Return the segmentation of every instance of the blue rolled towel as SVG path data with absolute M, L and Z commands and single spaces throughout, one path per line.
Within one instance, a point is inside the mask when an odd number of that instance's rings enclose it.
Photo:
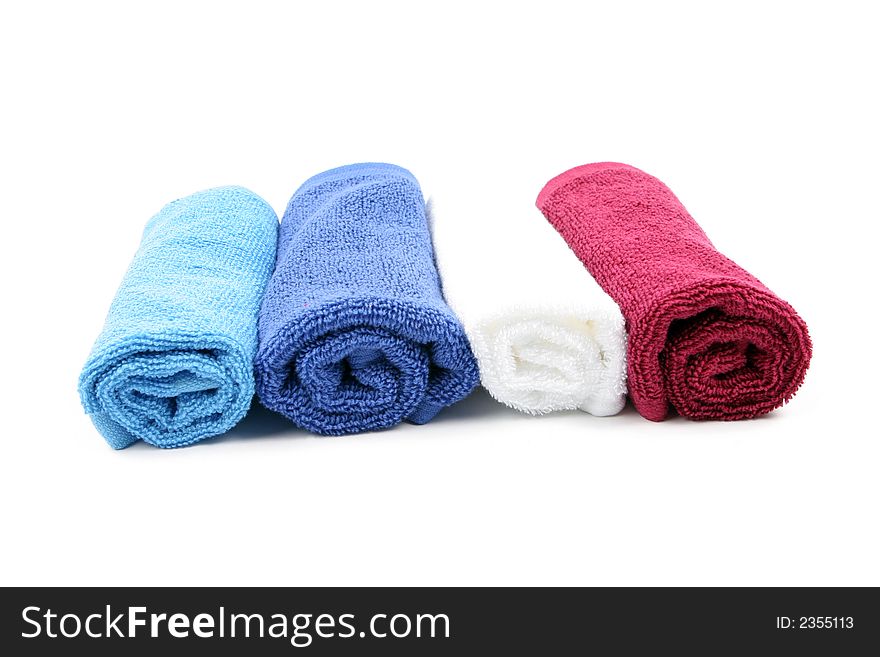
M 79 391 L 84 408 L 110 445 L 119 450 L 140 439 L 157 447 L 180 447 L 229 430 L 246 414 L 254 394 L 253 359 L 257 345 L 257 317 L 261 298 L 273 268 L 277 242 L 278 220 L 270 205 L 242 187 L 223 187 L 200 192 L 168 204 L 148 222 L 138 250 L 116 294 L 103 329 L 80 376 Z
M 442 297 L 421 189 L 409 171 L 393 165 L 368 163 L 336 168 L 307 180 L 292 197 L 282 219 L 276 267 L 262 304 L 259 323 L 259 347 L 255 363 L 258 397 L 267 408 L 283 414 L 305 429 L 324 435 L 341 435 L 391 427 L 405 419 L 418 424 L 429 421 L 440 410 L 466 396 L 478 382 L 477 367 L 461 325 Z

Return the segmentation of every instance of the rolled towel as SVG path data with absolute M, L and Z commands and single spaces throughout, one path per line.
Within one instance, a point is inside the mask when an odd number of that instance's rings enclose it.
M 470 192 L 466 182 L 446 180 L 446 187 L 433 188 L 431 211 L 436 257 L 446 300 L 462 321 L 478 362 L 482 384 L 496 400 L 525 413 L 540 414 L 572 408 L 603 416 L 619 413 L 625 402 L 625 333 L 620 310 L 531 203 L 532 193 L 528 181 L 512 170 L 499 172 L 497 184 L 481 175 L 481 184 Z M 485 189 L 504 189 L 504 193 L 487 195 Z
M 253 193 L 241 187 L 223 187 L 204 191 L 170 203 L 148 222 L 139 248 L 117 292 L 104 325 L 79 379 L 79 392 L 85 410 L 111 446 L 120 450 L 139 439 L 159 447 L 180 447 L 229 430 L 246 414 L 254 395 L 253 358 L 256 350 L 258 306 L 274 265 L 278 224 L 273 208 Z
M 806 325 L 790 305 L 775 295 L 752 275 L 718 252 L 672 192 L 659 180 L 631 166 L 617 163 L 597 163 L 574 168 L 549 181 L 538 197 L 537 205 L 623 311 L 628 331 L 628 387 L 638 412 L 654 422 L 666 418 L 670 405 L 681 415 L 693 419 L 736 420 L 762 415 L 788 402 L 802 382 L 811 356 L 811 344 Z
M 336 168 L 307 180 L 293 195 L 282 220 L 277 261 L 260 313 L 256 368 L 258 396 L 267 408 L 280 412 L 305 429 L 324 435 L 340 435 L 390 427 L 406 419 L 417 424 L 427 422 L 440 410 L 466 396 L 477 383 L 477 368 L 461 325 L 441 296 L 421 190 L 415 178 L 406 170 L 393 165 L 367 163 Z

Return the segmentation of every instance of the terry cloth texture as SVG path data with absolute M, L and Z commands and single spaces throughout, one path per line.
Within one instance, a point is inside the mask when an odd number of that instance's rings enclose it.
M 628 387 L 638 412 L 654 422 L 665 418 L 670 406 L 687 418 L 732 420 L 756 417 L 788 402 L 802 382 L 811 356 L 811 344 L 806 325 L 789 304 L 779 298 L 755 278 L 718 251 L 668 187 L 655 178 L 635 168 L 620 163 L 597 163 L 574 168 L 547 182 L 536 203 L 600 283 L 622 309 L 629 335 L 628 358 Z
M 282 220 L 276 266 L 260 311 L 258 352 L 256 360 L 257 390 L 262 403 L 269 409 L 280 412 L 305 429 L 324 435 L 341 435 L 391 427 L 405 419 L 418 424 L 429 421 L 440 409 L 466 396 L 478 382 L 477 368 L 461 325 L 441 296 L 421 189 L 409 171 L 393 165 L 367 163 L 333 169 L 308 180 L 293 195 Z
M 446 300 L 462 322 L 478 362 L 482 384 L 496 400 L 525 413 L 540 414 L 572 408 L 603 416 L 619 413 L 625 402 L 625 335 L 621 311 L 586 270 L 566 244 L 532 206 L 533 186 L 516 171 L 497 171 L 479 176 L 479 185 L 469 187 L 467 180 L 447 181 L 447 187 L 435 188 L 430 205 L 436 257 Z M 486 191 L 504 189 L 502 195 Z
M 168 204 L 146 225 L 140 246 L 118 290 L 100 334 L 78 381 L 82 404 L 96 426 L 113 448 L 123 448 L 140 439 L 157 447 L 180 447 L 229 430 L 246 414 L 254 394 L 253 359 L 257 344 L 257 318 L 260 301 L 274 264 L 278 225 L 276 213 L 260 198 L 242 187 L 223 187 L 200 192 Z

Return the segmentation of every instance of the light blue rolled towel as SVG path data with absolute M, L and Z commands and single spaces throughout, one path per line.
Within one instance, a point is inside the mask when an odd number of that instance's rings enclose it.
M 140 440 L 159 447 L 180 447 L 229 430 L 246 415 L 254 393 L 253 360 L 257 345 L 257 320 L 261 299 L 274 265 L 279 220 L 270 206 L 258 196 L 241 187 L 223 187 L 203 191 L 170 203 L 148 222 L 139 248 L 115 296 L 103 328 L 80 375 L 79 392 L 83 406 L 102 435 L 117 450 Z

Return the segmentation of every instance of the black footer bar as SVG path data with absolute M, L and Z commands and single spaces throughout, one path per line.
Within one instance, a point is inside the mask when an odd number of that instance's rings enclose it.
M 387 655 L 506 654 L 573 654 L 593 650 L 600 654 L 630 654 L 668 650 L 675 654 L 714 654 L 740 650 L 744 654 L 869 654 L 863 650 L 880 649 L 880 598 L 874 588 L 591 588 L 479 588 L 8 588 L 2 590 L 2 654 L 56 654 L 81 648 L 93 655 L 112 654 L 142 646 L 162 650 L 162 655 L 188 654 L 200 649 L 232 654 L 291 654 L 332 655 L 381 653 Z

